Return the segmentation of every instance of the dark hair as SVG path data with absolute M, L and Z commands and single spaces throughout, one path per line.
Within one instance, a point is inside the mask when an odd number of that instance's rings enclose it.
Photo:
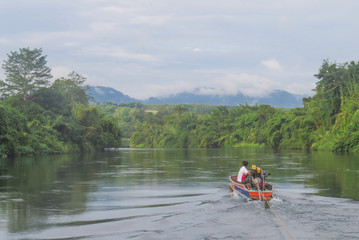
M 247 166 L 248 164 L 248 162 L 246 161 L 244 161 L 242 162 L 243 166 Z

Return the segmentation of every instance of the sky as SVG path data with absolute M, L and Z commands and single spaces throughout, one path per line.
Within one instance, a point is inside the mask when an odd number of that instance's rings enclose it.
M 359 13 L 359 0 L 302 0 L 298 1 L 282 0 L 176 0 L 42 0 L 0 0 L 0 58 L 1 64 L 7 58 L 7 54 L 25 47 L 42 49 L 54 78 L 66 77 L 72 70 L 87 77 L 87 85 L 111 87 L 128 95 L 140 99 L 172 95 L 183 91 L 204 94 L 234 95 L 239 93 L 254 97 L 264 96 L 275 90 L 284 90 L 292 93 L 312 95 L 318 79 L 314 77 L 325 59 L 338 63 L 358 61 L 359 47 Z M 0 68 L 0 79 L 5 79 L 4 72 Z

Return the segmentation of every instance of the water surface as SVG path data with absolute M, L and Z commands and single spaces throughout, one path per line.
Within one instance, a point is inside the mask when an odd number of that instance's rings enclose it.
M 15 161 L 1 160 L 0 167 L 0 239 L 252 239 L 290 239 L 288 232 L 295 239 L 359 239 L 359 162 L 358 155 L 352 154 L 343 155 L 321 152 L 284 151 L 278 152 L 262 149 L 121 149 L 114 152 L 99 153 L 90 155 L 67 155 L 23 158 Z M 263 202 L 249 202 L 235 195 L 230 191 L 228 177 L 232 174 L 236 174 L 243 159 L 258 165 L 271 173 L 269 180 L 275 185 L 275 197 L 270 202 L 272 209 L 265 209 Z M 275 216 L 277 215 L 283 224 Z

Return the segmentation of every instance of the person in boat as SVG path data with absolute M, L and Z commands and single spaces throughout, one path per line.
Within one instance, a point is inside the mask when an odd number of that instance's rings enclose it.
M 242 164 L 243 165 L 240 169 L 238 173 L 237 180 L 239 182 L 244 183 L 242 184 L 247 184 L 251 186 L 252 185 L 252 181 L 251 172 L 247 170 L 248 163 L 247 161 L 243 161 Z
M 252 165 L 251 169 L 250 170 L 251 175 L 254 180 L 257 176 L 257 166 L 256 165 Z
M 252 179 L 252 186 L 251 186 L 253 189 L 257 187 L 257 185 L 261 186 L 262 182 L 262 173 L 261 168 L 255 165 L 252 165 L 252 166 L 250 170 L 251 175 Z
M 256 173 L 254 179 L 255 186 L 257 183 L 262 189 L 262 184 L 264 184 L 264 189 L 272 190 L 272 185 L 265 181 L 265 178 L 269 176 L 270 174 L 263 171 L 260 167 L 256 167 Z
M 254 181 L 253 181 L 255 186 L 251 186 L 254 187 L 258 186 L 256 185 L 262 186 L 262 182 L 263 178 L 261 168 L 259 167 L 255 167 L 253 176 Z

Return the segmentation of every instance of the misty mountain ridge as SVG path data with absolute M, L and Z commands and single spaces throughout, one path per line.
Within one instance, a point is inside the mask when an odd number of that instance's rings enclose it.
M 90 86 L 88 94 L 93 97 L 94 101 L 102 104 L 106 102 L 112 102 L 117 104 L 122 103 L 126 103 L 139 102 L 145 104 L 194 104 L 217 105 L 224 105 L 233 106 L 242 104 L 255 105 L 267 104 L 276 107 L 284 107 L 289 108 L 302 107 L 302 101 L 303 97 L 308 97 L 308 95 L 302 95 L 294 94 L 281 90 L 274 90 L 269 95 L 262 97 L 252 97 L 239 93 L 235 95 L 204 94 L 199 94 L 199 89 L 195 89 L 195 93 L 185 92 L 178 93 L 167 97 L 153 97 L 143 100 L 136 99 L 124 94 L 121 92 L 109 87 L 97 86 Z
M 141 101 L 134 98 L 129 97 L 129 96 L 124 94 L 121 92 L 109 87 L 97 86 L 90 86 L 90 87 L 87 93 L 88 94 L 92 97 L 93 97 L 94 101 L 99 103 L 102 104 L 106 102 L 121 103 L 123 103 L 140 102 Z

